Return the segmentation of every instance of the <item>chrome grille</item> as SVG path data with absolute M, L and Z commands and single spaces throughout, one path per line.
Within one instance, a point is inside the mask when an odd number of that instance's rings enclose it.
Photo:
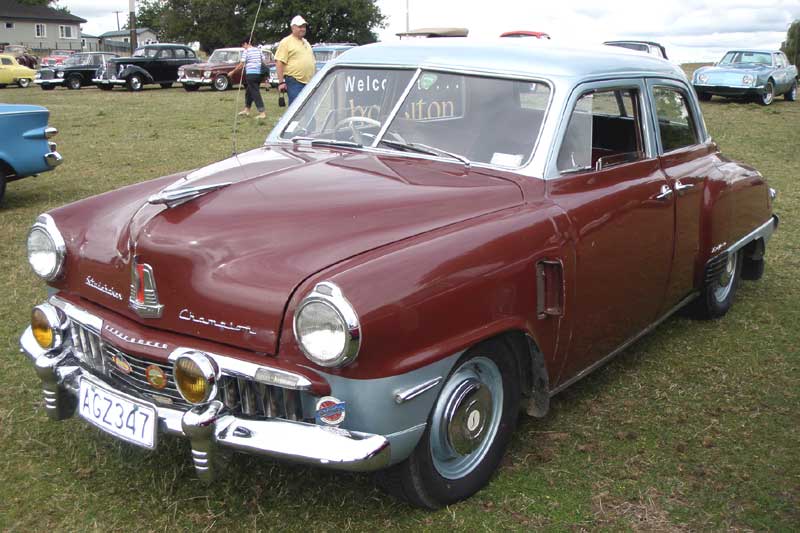
M 194 78 L 200 77 L 201 74 L 199 70 L 191 69 L 185 69 L 184 72 L 187 77 Z
M 76 351 L 79 358 L 84 364 L 104 375 L 107 374 L 105 360 L 102 354 L 102 343 L 99 333 L 90 327 L 73 320 L 70 321 L 70 332 L 73 348 Z
M 263 384 L 250 380 L 226 376 L 222 376 L 219 386 L 221 399 L 226 407 L 235 414 L 255 417 L 278 418 L 290 420 L 304 420 L 304 414 L 302 397 L 299 391 Z
M 123 351 L 105 342 L 103 348 L 104 357 L 111 376 L 123 382 L 143 394 L 151 397 L 159 403 L 188 407 L 188 403 L 182 398 L 176 387 L 172 371 L 172 365 L 168 363 L 162 363 L 141 359 Z M 146 369 L 153 364 L 163 370 L 167 380 L 167 385 L 162 389 L 154 388 L 146 379 Z M 131 372 L 127 374 L 120 369 L 114 362 L 114 357 L 123 357 L 131 367 Z
M 54 78 L 55 77 L 55 73 L 53 70 L 49 69 L 41 69 L 39 72 L 40 76 L 40 79 L 45 80 L 50 80 Z

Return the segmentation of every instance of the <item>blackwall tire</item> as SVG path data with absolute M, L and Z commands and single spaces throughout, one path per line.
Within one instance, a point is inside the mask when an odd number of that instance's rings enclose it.
M 730 255 L 720 275 L 715 279 L 705 283 L 700 295 L 693 303 L 695 317 L 702 319 L 713 319 L 723 317 L 732 307 L 741 278 L 743 259 L 741 250 Z
M 798 85 L 797 81 L 795 81 L 791 89 L 786 93 L 784 95 L 785 100 L 788 101 L 793 102 L 797 100 Z
M 144 84 L 144 80 L 140 75 L 136 74 L 132 74 L 132 75 L 128 77 L 126 83 L 128 90 L 135 92 L 142 91 Z
M 442 386 L 436 402 L 429 416 L 427 427 L 414 451 L 406 460 L 378 474 L 378 483 L 385 491 L 418 507 L 436 509 L 468 498 L 486 485 L 499 465 L 511 438 L 519 414 L 520 391 L 519 367 L 512 351 L 501 339 L 490 339 L 471 349 L 459 361 Z
M 67 87 L 72 90 L 79 90 L 81 87 L 81 82 L 80 78 L 76 76 L 71 76 L 73 77 L 68 78 L 66 82 Z

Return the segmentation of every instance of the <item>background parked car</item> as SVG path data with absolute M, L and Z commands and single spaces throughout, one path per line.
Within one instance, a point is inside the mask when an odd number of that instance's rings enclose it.
M 647 53 L 664 59 L 668 59 L 665 47 L 658 43 L 650 41 L 608 41 L 603 43 L 604 45 L 619 47 L 628 49 Z
M 728 97 L 756 97 L 762 105 L 770 105 L 776 96 L 783 94 L 786 100 L 793 101 L 797 100 L 798 68 L 791 64 L 783 52 L 762 50 L 733 50 L 727 52 L 721 60 L 713 66 L 701 67 L 694 72 L 692 82 L 700 100 L 709 101 L 713 95 Z
M 104 90 L 111 90 L 114 85 L 123 85 L 132 91 L 139 91 L 147 84 L 160 84 L 162 88 L 171 87 L 178 79 L 178 69 L 182 66 L 199 63 L 200 62 L 195 53 L 189 46 L 178 44 L 152 44 L 136 49 L 132 57 L 119 57 L 111 59 L 98 69 L 92 81 Z
M 44 57 L 41 62 L 42 66 L 53 66 L 63 64 L 65 60 L 77 52 L 73 50 L 55 50 L 48 55 Z
M 26 46 L 3 43 L 0 47 L 0 52 L 14 56 L 20 64 L 29 68 L 36 69 L 39 60 L 40 59 L 29 50 Z
M 547 33 L 542 32 L 521 30 L 517 30 L 515 31 L 510 31 L 502 33 L 499 37 L 524 38 L 531 37 L 541 39 L 552 39 Z
M 64 85 L 70 89 L 76 90 L 84 86 L 93 84 L 92 80 L 97 69 L 107 61 L 118 56 L 112 53 L 91 52 L 75 54 L 66 59 L 62 65 L 43 67 L 36 73 L 34 83 L 40 86 L 44 90 L 51 90 L 60 85 Z
M 3 141 L 0 145 L 0 201 L 4 197 L 7 182 L 13 181 L 53 169 L 62 162 L 62 157 L 56 150 L 56 143 L 47 141 L 58 133 L 56 129 L 48 126 L 49 111 L 41 106 L 0 104 L 0 137 Z
M 183 66 L 178 69 L 178 80 L 186 91 L 195 91 L 204 86 L 209 86 L 218 91 L 225 91 L 233 85 L 241 84 L 242 78 L 241 71 L 234 72 L 241 59 L 243 48 L 239 47 L 221 48 L 214 51 L 206 63 L 199 63 Z M 263 51 L 271 57 L 272 52 Z
M 23 65 L 19 64 L 16 58 L 9 54 L 0 54 L 0 89 L 9 84 L 16 84 L 23 88 L 29 87 L 35 77 L 36 71 Z
M 316 43 L 312 48 L 316 65 L 316 70 L 319 71 L 329 61 L 338 57 L 345 52 L 357 46 L 355 43 Z M 278 83 L 277 74 L 277 69 L 274 65 L 270 67 L 269 82 L 272 87 L 277 87 Z

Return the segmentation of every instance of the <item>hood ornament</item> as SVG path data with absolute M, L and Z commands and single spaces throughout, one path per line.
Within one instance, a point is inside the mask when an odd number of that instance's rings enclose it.
M 153 204 L 163 204 L 170 208 L 180 205 L 186 202 L 216 190 L 229 186 L 233 182 L 228 182 L 188 187 L 175 187 L 174 185 L 183 183 L 180 181 L 167 187 L 148 198 L 148 203 Z
M 129 305 L 141 318 L 160 318 L 162 314 L 164 306 L 159 303 L 158 295 L 152 267 L 145 263 L 139 263 L 138 258 L 134 258 L 131 271 L 131 284 L 129 300 Z

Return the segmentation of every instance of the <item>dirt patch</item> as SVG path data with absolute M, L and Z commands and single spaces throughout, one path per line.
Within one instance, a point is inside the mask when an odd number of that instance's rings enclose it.
M 593 511 L 599 525 L 606 525 L 616 527 L 629 526 L 633 531 L 646 532 L 679 532 L 690 531 L 689 527 L 684 524 L 674 523 L 665 509 L 661 505 L 661 497 L 655 489 L 650 488 L 635 501 L 622 500 L 611 496 L 606 492 L 598 493 L 593 499 Z

